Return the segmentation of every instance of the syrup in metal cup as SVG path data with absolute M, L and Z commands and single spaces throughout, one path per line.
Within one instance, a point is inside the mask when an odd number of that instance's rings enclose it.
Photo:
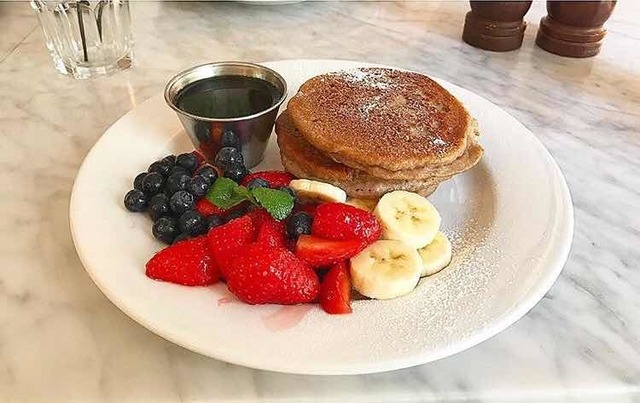
M 212 162 L 221 146 L 222 133 L 229 130 L 235 133 L 239 138 L 246 167 L 251 168 L 258 164 L 263 158 L 279 109 L 287 95 L 287 87 L 284 78 L 272 69 L 256 64 L 232 61 L 205 64 L 188 69 L 173 77 L 166 86 L 164 94 L 166 102 L 177 114 L 182 124 L 195 147 L 208 161 Z

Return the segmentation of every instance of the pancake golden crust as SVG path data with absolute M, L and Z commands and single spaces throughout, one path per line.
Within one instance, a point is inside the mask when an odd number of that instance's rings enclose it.
M 462 155 L 467 147 L 467 137 L 473 129 L 472 119 L 459 101 L 437 83 L 422 74 L 382 68 L 364 68 L 316 76 L 304 83 L 297 94 L 289 101 L 288 108 L 295 125 L 310 144 L 343 164 L 365 170 L 369 167 L 391 171 L 408 170 L 435 164 L 440 165 L 450 163 Z
M 297 176 L 329 182 L 343 189 L 350 197 L 377 198 L 390 191 L 401 189 L 415 192 L 426 196 L 434 191 L 439 183 L 449 178 L 449 176 L 431 178 L 419 180 L 386 180 L 374 177 L 334 161 L 324 155 L 305 141 L 293 124 L 286 110 L 278 118 L 276 122 L 276 129 L 277 139 L 280 150 L 282 163 L 286 170 Z

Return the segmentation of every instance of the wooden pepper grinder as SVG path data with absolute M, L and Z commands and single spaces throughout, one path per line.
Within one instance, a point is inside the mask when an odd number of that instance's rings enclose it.
M 547 0 L 547 7 L 548 15 L 542 18 L 536 39 L 537 45 L 546 51 L 563 56 L 578 58 L 591 57 L 599 53 L 606 31 L 602 26 L 610 17 L 616 4 L 616 0 L 590 1 L 555 1 Z
M 467 13 L 463 33 L 463 40 L 473 46 L 487 50 L 498 51 L 507 51 L 514 50 L 520 47 L 522 43 L 526 26 L 523 18 L 531 6 L 532 1 L 470 1 L 471 11 Z

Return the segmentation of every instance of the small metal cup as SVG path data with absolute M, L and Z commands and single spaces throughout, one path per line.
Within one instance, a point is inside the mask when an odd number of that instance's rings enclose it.
M 226 130 L 231 130 L 239 137 L 242 147 L 242 152 L 247 168 L 251 168 L 261 162 L 275 122 L 279 108 L 287 96 L 287 86 L 283 77 L 273 70 L 260 65 L 243 62 L 229 61 L 225 62 L 209 63 L 193 67 L 178 74 L 169 81 L 165 89 L 164 96 L 167 103 L 177 114 L 182 124 L 195 147 L 208 161 L 212 162 L 221 146 L 221 136 Z M 209 118 L 190 114 L 178 108 L 176 102 L 178 93 L 188 85 L 200 80 L 218 76 L 243 76 L 256 78 L 264 80 L 275 86 L 280 93 L 279 99 L 269 108 L 252 115 L 232 118 Z

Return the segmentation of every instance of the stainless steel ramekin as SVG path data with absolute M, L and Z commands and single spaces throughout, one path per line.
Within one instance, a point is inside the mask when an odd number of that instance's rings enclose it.
M 247 169 L 253 167 L 263 159 L 265 150 L 270 137 L 279 108 L 287 96 L 287 86 L 283 77 L 272 69 L 260 65 L 244 62 L 227 61 L 205 64 L 193 67 L 178 74 L 169 81 L 165 88 L 164 96 L 167 103 L 177 114 L 180 120 L 196 149 L 202 153 L 206 159 L 212 162 L 220 147 L 222 133 L 227 130 L 233 131 L 240 139 L 242 146 L 242 152 Z M 194 115 L 179 109 L 176 104 L 178 93 L 188 85 L 199 80 L 219 76 L 235 76 L 233 75 L 257 78 L 267 81 L 276 87 L 280 95 L 279 99 L 269 108 L 252 115 L 232 118 L 210 118 Z

